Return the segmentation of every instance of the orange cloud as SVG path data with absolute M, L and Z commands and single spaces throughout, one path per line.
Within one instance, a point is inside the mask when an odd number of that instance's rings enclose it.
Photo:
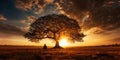
M 33 16 L 29 16 L 27 17 L 28 19 L 29 24 L 30 23 L 34 22 L 36 18 Z
M 106 30 L 104 30 L 98 27 L 95 27 L 91 28 L 88 30 L 83 32 L 88 35 L 91 34 L 97 34 L 102 33 Z
M 48 3 L 53 3 L 55 1 L 53 0 L 44 0 Z
M 0 20 L 7 20 L 7 18 L 6 18 L 2 15 L 0 15 Z
M 20 23 L 25 24 L 26 22 L 26 20 L 21 20 Z
M 26 10 L 27 10 L 31 9 L 33 5 L 32 4 L 33 0 L 26 0 L 24 3 L 24 0 L 16 0 L 16 7 L 19 8 Z

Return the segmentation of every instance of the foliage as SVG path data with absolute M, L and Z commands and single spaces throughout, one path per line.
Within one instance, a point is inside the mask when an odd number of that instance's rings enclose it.
M 28 31 L 25 35 L 26 38 L 30 39 L 30 41 L 36 42 L 40 42 L 38 41 L 46 38 L 49 38 L 55 40 L 55 41 L 59 41 L 60 37 L 63 36 L 68 36 L 69 38 L 69 40 L 74 41 L 82 41 L 82 39 L 84 36 L 84 34 L 82 33 L 80 33 L 81 28 L 80 27 L 76 20 L 66 17 L 68 16 L 62 15 L 57 15 L 53 14 L 53 15 L 44 16 L 39 18 L 33 23 L 32 23 L 30 27 L 29 32 Z

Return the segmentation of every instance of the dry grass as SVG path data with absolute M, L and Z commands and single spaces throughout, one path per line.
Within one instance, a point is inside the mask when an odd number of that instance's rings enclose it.
M 8 46 L 1 46 L 0 49 L 0 60 L 120 60 L 120 47 L 76 47 L 72 48 L 56 49 L 47 49 L 45 50 L 39 47 L 34 47 L 30 46 L 32 47 L 23 46 L 19 47 L 21 46 L 10 46 L 12 47 Z

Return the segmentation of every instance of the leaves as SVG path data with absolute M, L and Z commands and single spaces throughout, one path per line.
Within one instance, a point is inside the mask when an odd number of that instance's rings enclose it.
M 62 15 L 57 15 L 53 14 L 53 15 L 44 16 L 39 18 L 33 23 L 31 25 L 29 32 L 25 34 L 25 37 L 31 40 L 32 42 L 34 39 L 37 40 L 35 39 L 40 40 L 45 38 L 49 38 L 55 40 L 59 40 L 60 36 L 64 34 L 65 35 L 70 37 L 68 38 L 73 38 L 73 41 L 78 40 L 82 40 L 83 37 L 85 37 L 80 34 L 82 33 L 79 33 L 80 27 L 76 20 L 66 17 L 68 16 Z M 75 34 L 73 36 L 69 36 L 72 34 Z

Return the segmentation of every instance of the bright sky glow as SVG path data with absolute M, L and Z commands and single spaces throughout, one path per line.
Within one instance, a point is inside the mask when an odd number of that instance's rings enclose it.
M 68 42 L 67 43 L 67 38 L 62 38 L 59 43 L 61 47 L 62 46 L 67 46 Z

